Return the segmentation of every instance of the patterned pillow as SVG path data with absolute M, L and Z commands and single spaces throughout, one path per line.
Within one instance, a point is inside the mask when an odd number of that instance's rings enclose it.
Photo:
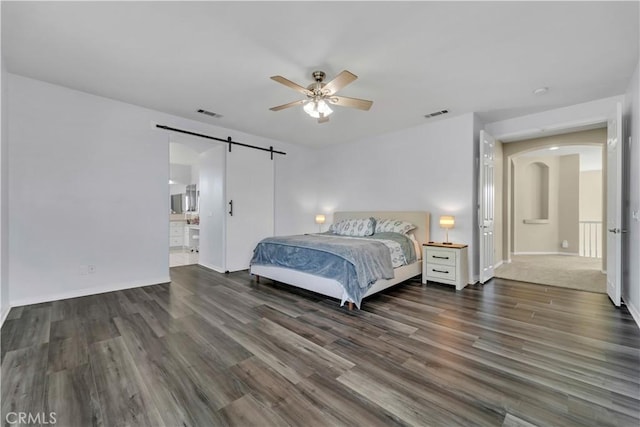
M 335 234 L 347 236 L 369 236 L 374 234 L 375 226 L 376 222 L 374 218 L 349 219 L 341 221 L 334 225 L 333 230 Z
M 417 227 L 409 222 L 391 219 L 377 219 L 376 224 L 375 233 L 388 232 L 393 232 L 397 233 L 404 234 L 416 228 Z

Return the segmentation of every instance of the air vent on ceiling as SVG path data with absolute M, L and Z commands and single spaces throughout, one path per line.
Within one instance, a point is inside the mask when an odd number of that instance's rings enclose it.
M 197 110 L 197 112 L 202 114 L 210 116 L 215 118 L 219 118 L 223 117 L 222 115 L 214 112 L 209 111 L 202 109 Z
M 425 115 L 424 117 L 426 118 L 430 118 L 442 115 L 448 113 L 448 110 L 444 109 L 446 110 L 442 110 L 430 113 Z

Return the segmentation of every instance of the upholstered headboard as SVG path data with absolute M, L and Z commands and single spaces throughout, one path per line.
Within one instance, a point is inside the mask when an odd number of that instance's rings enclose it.
M 333 215 L 333 222 L 336 223 L 339 221 L 346 219 L 365 218 L 371 217 L 385 219 L 394 219 L 406 221 L 416 225 L 416 229 L 412 231 L 419 243 L 427 243 L 429 240 L 430 216 L 429 212 L 415 211 L 374 211 L 368 212 L 364 211 L 362 212 L 335 212 Z

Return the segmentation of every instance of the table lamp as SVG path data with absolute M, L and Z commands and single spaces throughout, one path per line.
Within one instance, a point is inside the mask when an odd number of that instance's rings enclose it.
M 324 214 L 317 214 L 315 217 L 315 223 L 319 225 L 319 231 L 322 232 L 322 224 L 324 224 L 326 220 L 326 218 Z
M 448 230 L 454 228 L 455 223 L 455 219 L 454 216 L 440 216 L 439 223 L 440 227 L 445 229 L 446 231 L 446 237 L 445 242 L 442 243 L 446 245 L 451 245 L 452 243 L 448 241 Z

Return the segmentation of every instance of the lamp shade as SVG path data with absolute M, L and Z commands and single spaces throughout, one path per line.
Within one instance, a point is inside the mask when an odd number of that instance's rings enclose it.
M 455 219 L 454 216 L 440 216 L 439 223 L 439 224 L 441 228 L 450 229 L 454 228 L 455 223 Z
M 315 223 L 318 224 L 324 224 L 326 220 L 326 218 L 324 214 L 319 214 L 315 216 Z

